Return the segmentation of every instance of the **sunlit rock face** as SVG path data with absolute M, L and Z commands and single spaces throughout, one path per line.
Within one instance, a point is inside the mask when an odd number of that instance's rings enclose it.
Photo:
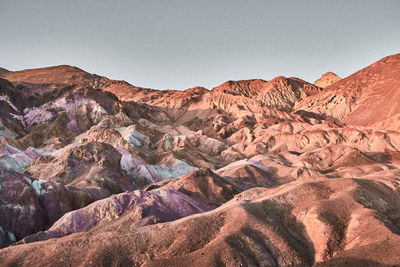
M 0 83 L 0 265 L 43 266 L 79 265 L 84 266 L 356 266 L 395 266 L 399 264 L 400 151 L 399 114 L 400 54 L 387 57 L 343 79 L 329 72 L 312 84 L 298 78 L 280 76 L 268 81 L 257 79 L 226 82 L 210 90 L 196 87 L 181 91 L 140 88 L 123 81 L 114 81 L 71 66 L 61 66 L 12 72 L 2 71 Z
M 319 79 L 314 82 L 315 85 L 322 88 L 325 88 L 335 83 L 340 80 L 342 79 L 334 73 L 332 72 L 328 72 L 324 74 Z
M 399 97 L 398 82 L 400 70 L 400 55 L 395 55 L 386 57 L 355 73 L 339 81 L 324 89 L 322 93 L 305 99 L 298 104 L 297 108 L 339 119 L 346 123 L 355 125 L 370 126 L 391 118 L 400 112 L 399 105 L 396 104 Z

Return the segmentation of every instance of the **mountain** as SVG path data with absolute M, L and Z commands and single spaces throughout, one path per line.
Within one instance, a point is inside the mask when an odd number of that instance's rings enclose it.
M 314 82 L 315 85 L 322 88 L 325 88 L 331 85 L 340 80 L 342 79 L 334 73 L 332 72 L 328 72 L 324 74 L 319 79 Z
M 366 126 L 370 126 L 387 119 L 395 115 L 400 112 L 400 105 L 398 104 L 400 100 L 400 54 L 396 54 L 384 58 L 357 72 L 325 88 L 321 94 L 304 99 L 296 108 L 336 118 L 341 120 L 346 123 L 355 125 Z
M 210 95 L 211 99 L 219 98 L 222 94 L 229 95 L 246 97 L 255 100 L 263 106 L 279 108 L 291 108 L 293 105 L 304 97 L 318 93 L 320 89 L 313 85 L 297 78 L 288 78 L 281 76 L 279 76 L 270 81 L 258 80 L 229 81 L 213 89 Z
M 0 81 L 0 265 L 11 266 L 137 266 L 391 266 L 399 264 L 400 246 L 399 229 L 400 185 L 398 179 L 400 168 L 400 143 L 398 99 L 400 54 L 387 57 L 343 79 L 327 73 L 315 85 L 294 77 L 277 77 L 269 81 L 258 79 L 226 82 L 209 90 L 200 86 L 184 90 L 159 90 L 137 87 L 124 81 L 116 81 L 67 65 L 4 73 Z

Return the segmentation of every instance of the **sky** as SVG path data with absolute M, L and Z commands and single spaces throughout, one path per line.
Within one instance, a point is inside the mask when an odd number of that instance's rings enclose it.
M 291 0 L 264 1 L 254 0 L 175 0 L 121 0 L 117 1 L 93 0 L 0 0 L 0 67 L 12 70 L 17 70 L 67 64 L 113 79 L 125 80 L 134 85 L 158 89 L 185 89 L 197 86 L 203 86 L 210 89 L 228 80 L 252 79 L 257 78 L 269 80 L 277 76 L 296 77 L 312 82 L 329 70 L 344 77 L 386 56 L 400 52 L 400 0 L 374 0 Z

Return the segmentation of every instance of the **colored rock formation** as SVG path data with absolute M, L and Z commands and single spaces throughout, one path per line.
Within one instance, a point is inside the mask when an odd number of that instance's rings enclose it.
M 280 76 L 268 81 L 259 79 L 226 82 L 210 90 L 198 86 L 183 91 L 140 88 L 123 81 L 116 81 L 67 65 L 20 71 L 0 71 L 0 248 L 0 265 L 17 266 L 234 266 L 394 266 L 399 264 L 400 161 L 399 102 L 400 53 L 385 58 L 343 79 L 329 72 L 312 84 L 297 78 Z

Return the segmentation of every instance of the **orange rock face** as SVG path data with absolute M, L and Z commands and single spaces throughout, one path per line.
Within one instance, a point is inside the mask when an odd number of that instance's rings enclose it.
M 326 88 L 322 93 L 303 100 L 296 108 L 322 114 L 342 120 L 347 123 L 356 125 L 369 126 L 384 121 L 400 112 L 400 106 L 398 105 L 400 98 L 399 82 L 400 66 L 400 54 L 396 54 L 385 58 L 337 82 Z
M 314 82 L 315 85 L 322 88 L 325 88 L 335 83 L 340 80 L 342 79 L 334 73 L 332 72 L 328 72 L 324 74 L 319 79 Z
M 157 90 L 137 87 L 123 81 L 115 81 L 69 66 L 62 66 L 3 73 L 0 82 L 0 248 L 0 265 L 23 266 L 336 266 L 396 266 L 400 264 L 400 181 L 400 104 L 400 53 L 383 59 L 343 79 L 332 73 L 325 74 L 313 84 L 297 78 L 280 76 L 268 81 L 258 79 L 254 80 L 228 81 L 210 90 L 200 87 L 183 90 Z

